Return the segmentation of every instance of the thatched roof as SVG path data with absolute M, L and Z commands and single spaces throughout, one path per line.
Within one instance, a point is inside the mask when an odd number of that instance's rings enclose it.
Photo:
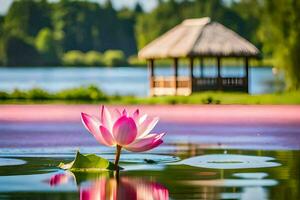
M 217 22 L 211 22 L 210 18 L 206 17 L 205 18 L 189 19 L 185 20 L 180 24 L 176 26 L 141 49 L 138 54 L 140 58 L 152 59 L 153 58 L 173 58 L 197 56 L 204 56 L 247 57 L 251 57 L 258 56 L 259 50 L 252 44 L 233 31 L 229 29 Z

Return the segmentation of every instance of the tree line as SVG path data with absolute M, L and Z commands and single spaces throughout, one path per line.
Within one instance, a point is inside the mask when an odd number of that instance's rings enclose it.
M 122 50 L 121 59 L 125 60 L 125 57 L 136 53 L 137 51 L 134 31 L 134 27 L 136 16 L 140 9 L 139 4 L 135 10 L 124 9 L 117 11 L 113 8 L 110 1 L 101 6 L 97 3 L 82 1 L 72 1 L 62 0 L 56 3 L 50 3 L 45 0 L 22 0 L 20 1 L 14 1 L 7 14 L 0 19 L 0 39 L 1 43 L 0 52 L 0 64 L 8 66 L 45 65 L 59 65 L 64 64 L 64 54 L 70 51 L 76 55 L 75 50 L 85 53 L 89 51 L 104 52 L 108 50 L 120 50 L 115 52 L 110 51 L 108 57 L 119 58 Z
M 138 50 L 154 39 L 185 19 L 208 16 L 232 29 L 256 45 L 262 52 L 262 59 L 271 59 L 273 65 L 277 68 L 284 69 L 288 89 L 300 89 L 300 72 L 299 68 L 300 58 L 300 11 L 300 0 L 241 0 L 237 1 L 211 0 L 158 0 L 158 6 L 150 12 L 144 12 L 142 8 L 138 3 L 133 9 L 124 8 L 116 11 L 109 0 L 102 5 L 94 2 L 85 1 L 63 0 L 51 3 L 46 0 L 20 0 L 13 2 L 6 15 L 0 17 L 0 64 L 5 66 L 50 65 L 126 65 L 126 58 L 132 55 L 136 55 Z

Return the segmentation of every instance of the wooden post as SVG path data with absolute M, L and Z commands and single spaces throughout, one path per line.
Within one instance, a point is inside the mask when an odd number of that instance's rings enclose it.
M 249 60 L 247 56 L 245 59 L 245 76 L 246 84 L 245 82 L 246 88 L 246 92 L 249 93 Z
M 154 87 L 154 75 L 155 77 L 154 70 L 154 59 L 149 59 L 148 62 L 149 78 L 150 86 L 150 96 L 154 96 L 154 91 L 153 93 Z
M 194 72 L 194 59 L 192 56 L 190 59 L 190 66 L 189 64 L 190 72 L 190 85 L 189 86 L 191 91 L 193 91 L 193 86 Z
M 174 74 L 175 78 L 174 76 L 174 82 L 175 94 L 177 94 L 178 82 L 177 83 L 178 71 L 178 58 L 174 58 L 174 63 L 173 64 L 174 70 Z
M 204 60 L 202 56 L 200 59 L 200 77 L 203 78 L 204 76 Z
M 217 57 L 217 80 L 218 90 L 222 90 L 222 84 L 221 69 L 221 58 L 219 57 Z

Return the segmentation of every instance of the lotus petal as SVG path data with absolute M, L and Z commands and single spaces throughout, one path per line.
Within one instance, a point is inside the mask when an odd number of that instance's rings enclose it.
M 107 127 L 111 132 L 113 125 L 112 117 L 108 109 L 104 106 L 102 106 L 101 109 L 101 113 L 100 122 L 101 122 L 103 126 Z
M 134 121 L 131 117 L 128 117 L 124 115 L 118 119 L 115 123 L 113 127 L 113 135 L 117 144 L 121 146 L 127 145 L 133 142 L 135 139 L 137 135 L 137 129 L 136 125 Z
M 101 123 L 96 117 L 89 115 L 85 113 L 81 113 L 81 118 L 83 123 L 88 131 L 95 137 L 98 142 L 103 144 L 106 145 L 110 146 L 103 138 L 101 133 L 100 132 L 99 127 L 101 124 Z
M 100 126 L 100 131 L 104 140 L 107 141 L 105 142 L 111 146 L 115 146 L 115 141 L 112 135 L 109 130 L 105 127 L 101 125 Z
M 126 150 L 137 152 L 146 151 L 156 147 L 162 143 L 164 142 L 160 139 L 166 134 L 164 133 L 160 133 L 162 134 L 150 134 L 146 137 L 144 138 L 138 139 L 134 142 L 133 143 L 126 146 L 125 147 Z
M 132 117 L 137 125 L 139 118 L 139 109 L 138 109 L 133 113 Z
M 138 134 L 137 138 L 141 138 L 146 136 L 146 135 L 150 133 L 150 132 L 155 126 L 158 122 L 159 118 L 155 117 L 156 118 L 146 117 L 142 123 L 138 126 Z

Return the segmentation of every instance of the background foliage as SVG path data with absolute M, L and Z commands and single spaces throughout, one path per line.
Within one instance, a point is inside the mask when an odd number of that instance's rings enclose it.
M 123 8 L 116 11 L 109 0 L 103 5 L 94 2 L 84 1 L 61 0 L 57 2 L 48 2 L 44 0 L 20 0 L 14 2 L 5 16 L 0 16 L 0 65 L 8 66 L 61 65 L 95 65 L 99 66 L 104 65 L 112 66 L 119 65 L 125 65 L 127 57 L 136 64 L 140 62 L 134 57 L 139 49 L 183 20 L 187 18 L 203 17 L 208 16 L 232 29 L 253 43 L 261 50 L 263 59 L 272 61 L 273 66 L 284 70 L 288 89 L 300 89 L 300 72 L 299 68 L 300 58 L 299 54 L 300 50 L 300 2 L 296 0 L 241 0 L 237 1 L 225 0 L 159 0 L 158 6 L 150 12 L 144 12 L 138 3 L 134 9 Z

